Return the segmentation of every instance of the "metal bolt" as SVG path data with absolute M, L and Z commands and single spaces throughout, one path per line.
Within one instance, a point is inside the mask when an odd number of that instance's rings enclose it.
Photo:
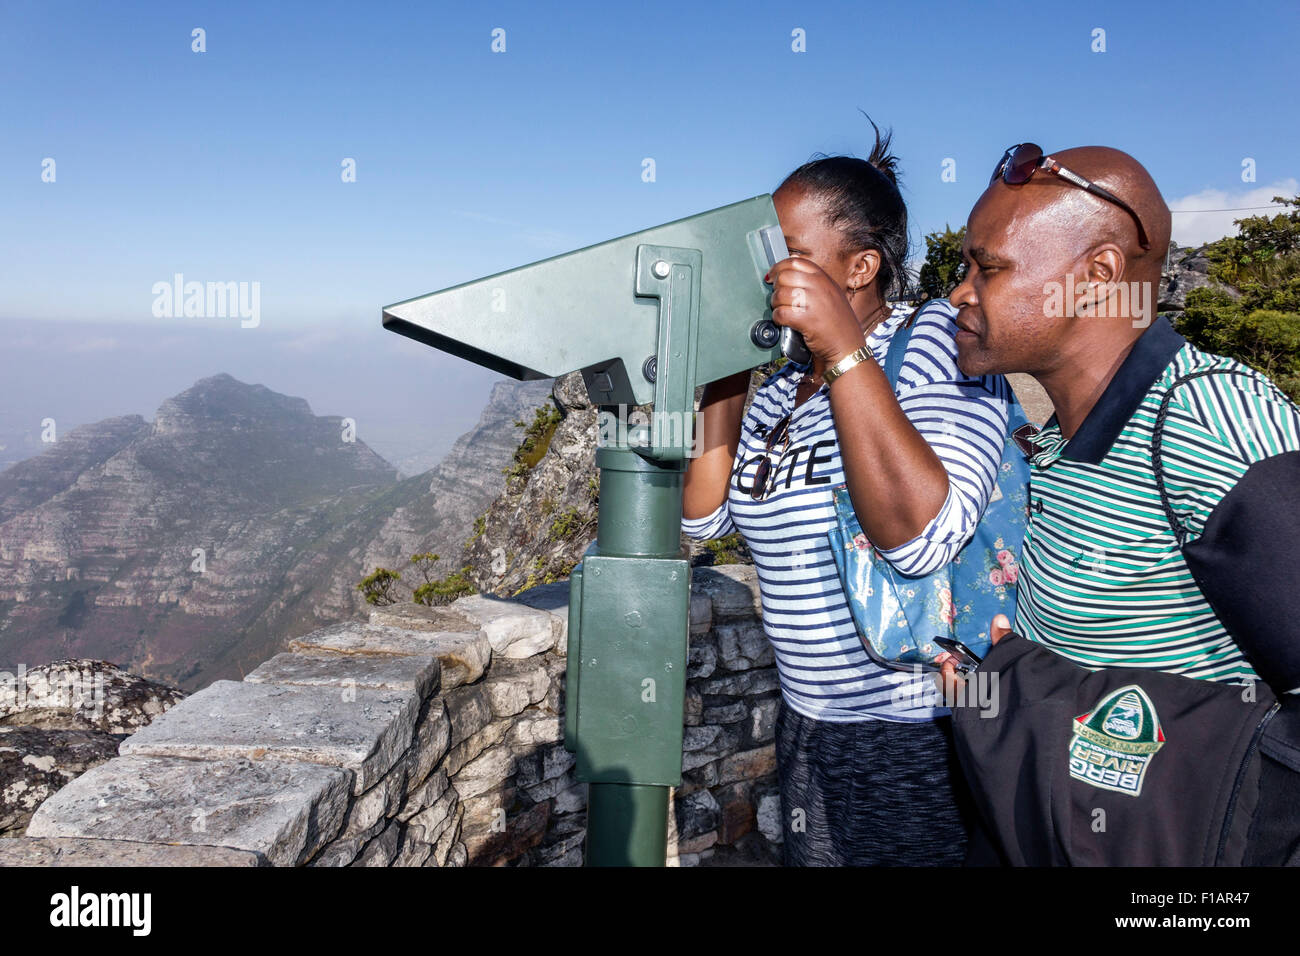
M 671 269 L 670 264 L 663 260 L 658 260 L 653 264 L 652 269 L 654 275 L 662 280 L 669 275 Z

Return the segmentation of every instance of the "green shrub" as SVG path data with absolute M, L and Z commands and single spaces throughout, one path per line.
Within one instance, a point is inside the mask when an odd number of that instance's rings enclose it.
M 943 233 L 936 231 L 925 235 L 926 257 L 918 273 L 917 289 L 923 299 L 940 299 L 948 297 L 965 276 L 965 263 L 961 253 L 965 232 L 965 225 L 954 231 L 946 224 Z
M 1267 375 L 1294 400 L 1300 400 L 1300 319 L 1300 313 L 1261 309 L 1246 311 L 1222 289 L 1208 287 L 1193 290 L 1187 295 L 1186 309 L 1178 328 L 1188 340 L 1201 349 L 1237 359 Z
M 551 541 L 562 541 L 578 533 L 588 521 L 575 506 L 567 509 L 557 518 L 553 522 L 549 528 L 547 538 Z
M 356 589 L 362 592 L 368 605 L 383 606 L 395 604 L 397 599 L 392 590 L 400 580 L 401 576 L 398 572 L 380 567 L 356 585 Z
M 471 569 L 469 565 L 443 579 L 430 581 L 420 586 L 414 591 L 413 600 L 417 603 L 427 606 L 439 606 L 447 604 L 462 596 L 475 593 L 476 589 L 468 577 Z
M 711 555 L 711 561 L 712 565 L 736 564 L 743 563 L 743 557 L 745 550 L 743 539 L 739 532 L 735 532 L 730 535 L 702 542 Z
M 1239 234 L 1208 244 L 1204 250 L 1213 280 L 1234 287 L 1241 295 L 1235 298 L 1221 287 L 1205 287 L 1189 291 L 1179 330 L 1192 344 L 1207 351 L 1235 358 L 1266 374 L 1293 399 L 1300 402 L 1300 196 L 1292 199 L 1273 198 L 1291 210 L 1272 216 L 1256 216 L 1238 220 Z
M 545 456 L 556 427 L 563 417 L 552 402 L 537 409 L 532 423 L 527 425 L 523 439 L 513 455 L 512 464 L 502 471 L 508 478 L 523 477 Z M 522 427 L 526 424 L 522 421 L 516 421 L 515 426 Z

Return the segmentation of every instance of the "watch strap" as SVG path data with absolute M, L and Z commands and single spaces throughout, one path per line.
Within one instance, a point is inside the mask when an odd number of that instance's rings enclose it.
M 871 351 L 864 345 L 838 361 L 824 372 L 822 377 L 824 382 L 828 385 L 856 365 L 872 357 Z

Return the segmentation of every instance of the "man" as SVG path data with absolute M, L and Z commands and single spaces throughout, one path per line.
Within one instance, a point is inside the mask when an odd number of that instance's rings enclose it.
M 1300 411 L 1262 375 L 1233 360 L 1199 351 L 1153 312 L 1172 220 L 1154 182 L 1137 160 L 1115 149 L 1086 147 L 1045 155 L 1034 145 L 1009 148 L 969 218 L 963 252 L 969 272 L 953 293 L 959 368 L 969 376 L 1024 371 L 1037 378 L 1053 402 L 1056 414 L 1031 441 L 1030 525 L 1024 542 L 1017 602 L 1017 633 L 1083 668 L 1139 668 L 1230 684 L 1264 680 L 1281 696 L 1300 685 Z M 1278 862 L 1289 857 L 1300 822 L 1277 795 L 1295 783 L 1276 762 L 1263 771 L 1253 862 Z M 950 663 L 944 673 L 950 692 L 955 678 Z M 1159 448 L 1152 449 L 1159 419 Z

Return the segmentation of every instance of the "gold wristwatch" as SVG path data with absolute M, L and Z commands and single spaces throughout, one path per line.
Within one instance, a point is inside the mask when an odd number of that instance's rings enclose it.
M 869 349 L 864 345 L 840 360 L 833 366 L 825 370 L 822 376 L 824 382 L 829 386 L 831 382 L 859 363 L 873 357 Z

